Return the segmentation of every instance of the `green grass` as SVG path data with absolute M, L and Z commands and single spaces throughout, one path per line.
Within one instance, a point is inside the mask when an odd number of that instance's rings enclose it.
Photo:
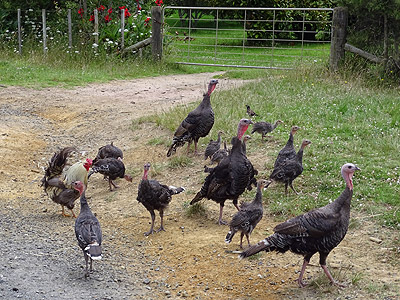
M 259 170 L 261 174 L 270 174 L 277 154 L 287 140 L 290 127 L 295 124 L 301 127 L 295 137 L 296 149 L 304 138 L 311 140 L 312 144 L 306 148 L 303 160 L 304 172 L 293 184 L 301 192 L 298 196 L 292 193 L 285 197 L 283 186 L 270 187 L 267 194 L 270 212 L 283 219 L 326 204 L 338 197 L 345 185 L 340 175 L 340 167 L 347 162 L 353 162 L 363 170 L 354 175 L 354 192 L 352 207 L 374 217 L 384 226 L 400 229 L 400 124 L 397 112 L 400 108 L 400 98 L 398 89 L 386 89 L 378 87 L 368 87 L 355 79 L 353 82 L 346 82 L 322 72 L 305 69 L 299 69 L 295 71 L 259 73 L 263 78 L 238 88 L 219 92 L 218 87 L 211 98 L 216 117 L 215 124 L 211 132 L 211 137 L 215 137 L 218 130 L 223 130 L 228 137 L 235 135 L 238 119 L 245 117 L 245 104 L 249 104 L 261 117 L 257 118 L 271 122 L 280 119 L 286 122 L 273 132 L 277 145 L 262 146 L 256 141 L 250 141 L 249 157 L 262 149 L 265 157 L 264 169 Z M 156 117 L 156 124 L 174 131 L 188 112 L 197 106 L 198 102 L 187 106 L 182 106 Z
M 273 48 L 270 40 L 263 45 L 259 44 L 252 45 L 247 43 L 249 30 L 255 30 L 247 28 L 244 32 L 243 23 L 239 20 L 228 20 L 220 19 L 218 25 L 218 33 L 216 30 L 217 26 L 212 15 L 203 15 L 195 28 L 189 28 L 187 21 L 183 28 L 177 13 L 176 13 L 166 18 L 166 23 L 168 24 L 166 38 L 167 50 L 177 61 L 195 63 L 221 64 L 254 66 L 275 67 L 292 67 L 299 63 L 312 63 L 326 61 L 329 57 L 330 42 L 318 42 L 302 43 L 298 41 L 274 43 Z M 246 47 L 242 48 L 244 42 Z

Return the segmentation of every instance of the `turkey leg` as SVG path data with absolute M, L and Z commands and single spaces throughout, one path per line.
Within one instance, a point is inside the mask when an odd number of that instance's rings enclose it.
M 114 188 L 119 188 L 119 186 L 117 186 L 110 178 L 109 181 L 109 188 L 111 192 L 112 190 L 112 186 L 114 186 Z
M 84 256 L 86 265 L 86 269 L 85 276 L 86 278 L 89 277 L 88 268 L 88 256 L 84 251 Z
M 72 217 L 70 215 L 66 214 L 64 210 L 64 206 L 62 205 L 61 204 L 62 208 L 62 215 L 65 217 Z
M 240 243 L 240 249 L 243 249 L 242 243 L 244 234 L 245 233 L 241 232 Z
M 289 185 L 293 191 L 297 194 L 299 193 L 294 189 L 294 188 L 292 183 L 292 181 Z
M 301 288 L 306 286 L 307 284 L 304 283 L 302 279 L 303 279 L 303 276 L 306 268 L 308 264 L 311 257 L 312 256 L 309 256 L 304 258 L 303 264 L 298 280 L 297 279 L 299 287 L 301 287 Z
M 218 224 L 221 225 L 227 225 L 227 222 L 222 220 L 223 210 L 223 206 L 224 205 L 220 204 L 220 210 Z
M 326 265 L 321 265 L 321 266 L 324 271 L 326 275 L 333 285 L 341 287 L 346 287 L 346 285 L 338 283 L 338 282 L 334 280 L 334 279 L 330 273 L 329 270 Z
M 163 211 L 164 210 L 160 209 L 159 214 L 160 214 L 161 224 L 160 228 L 156 230 L 158 231 L 155 232 L 165 231 L 164 227 L 163 226 Z
M 151 226 L 149 231 L 144 233 L 145 236 L 147 236 L 153 233 L 155 231 L 153 231 L 155 219 L 155 214 L 153 210 L 150 211 L 152 221 Z

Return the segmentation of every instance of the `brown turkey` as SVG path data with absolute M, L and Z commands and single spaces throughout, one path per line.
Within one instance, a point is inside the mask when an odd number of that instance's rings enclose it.
M 204 157 L 206 161 L 207 158 L 211 158 L 215 152 L 219 150 L 221 145 L 221 136 L 223 133 L 222 131 L 218 131 L 218 135 L 217 140 L 210 140 L 210 141 L 205 150 L 205 152 Z
M 182 122 L 177 129 L 174 134 L 173 141 L 167 153 L 167 157 L 168 157 L 175 153 L 177 148 L 183 146 L 187 141 L 188 145 L 188 154 L 189 152 L 190 146 L 193 140 L 195 147 L 195 154 L 197 154 L 197 144 L 200 137 L 204 137 L 208 135 L 214 124 L 214 114 L 213 110 L 211 106 L 210 97 L 215 88 L 218 83 L 218 80 L 211 80 L 209 84 L 207 93 L 205 93 L 202 101 L 197 108 L 190 112 L 186 118 Z
M 240 196 L 254 179 L 255 170 L 245 154 L 242 138 L 245 132 L 252 121 L 248 119 L 241 119 L 239 123 L 237 136 L 231 139 L 232 148 L 228 156 L 221 161 L 215 168 L 210 168 L 210 173 L 206 178 L 204 183 L 200 190 L 190 203 L 192 205 L 205 197 L 214 201 L 220 204 L 219 224 L 226 224 L 226 222 L 222 220 L 222 216 L 224 204 L 227 199 L 232 199 L 235 207 L 239 210 L 237 203 Z
M 226 157 L 229 155 L 229 150 L 227 148 L 225 140 L 224 143 L 224 148 L 222 149 L 217 150 L 212 156 L 211 159 L 211 164 L 215 163 L 216 162 L 218 164 Z
M 123 153 L 121 149 L 113 145 L 113 142 L 111 142 L 111 143 L 104 146 L 100 147 L 96 156 L 93 161 L 93 165 L 94 164 L 100 159 L 109 158 L 114 158 L 118 159 L 119 156 L 122 160 L 123 158 Z
M 73 218 L 75 216 L 73 209 L 75 200 L 79 198 L 83 190 L 87 185 L 87 181 L 88 171 L 92 163 L 92 159 L 86 159 L 85 163 L 78 162 L 69 167 L 67 165 L 68 158 L 72 152 L 77 151 L 72 147 L 66 147 L 54 154 L 48 163 L 48 166 L 45 170 L 45 174 L 41 181 L 41 185 L 42 185 L 46 194 L 55 202 L 61 205 L 62 209 L 62 216 L 69 216 L 64 211 L 64 206 L 71 210 Z
M 352 178 L 355 171 L 360 169 L 352 163 L 346 163 L 341 167 L 341 172 L 346 184 L 346 188 L 334 202 L 330 203 L 323 207 L 318 208 L 288 220 L 278 225 L 274 229 L 274 234 L 266 238 L 262 241 L 244 251 L 240 254 L 240 258 L 248 257 L 262 251 L 271 252 L 269 251 L 285 252 L 289 250 L 293 252 L 304 256 L 304 262 L 298 280 L 299 287 L 304 287 L 303 276 L 306 268 L 312 256 L 318 252 L 320 258 L 319 263 L 332 284 L 338 285 L 330 273 L 326 265 L 326 259 L 329 254 L 344 238 L 348 229 L 350 213 L 350 206 L 353 193 L 353 187 Z
M 88 179 L 93 173 L 99 173 L 103 175 L 108 178 L 109 186 L 109 190 L 112 191 L 112 187 L 117 188 L 119 187 L 112 181 L 118 178 L 123 178 L 128 181 L 132 183 L 132 179 L 131 175 L 125 173 L 125 167 L 121 157 L 117 158 L 111 157 L 109 158 L 98 159 L 92 166 L 92 168 L 88 175 Z
M 262 193 L 263 189 L 268 187 L 272 181 L 262 180 L 262 179 L 257 182 L 257 190 L 255 198 L 252 202 L 245 202 L 241 204 L 240 209 L 233 217 L 229 225 L 230 229 L 225 239 L 225 243 L 230 243 L 237 231 L 241 231 L 240 244 L 240 248 L 243 249 L 242 243 L 243 241 L 243 236 L 246 235 L 249 248 L 250 245 L 249 237 L 256 226 L 259 223 L 263 216 Z
M 278 120 L 273 124 L 263 121 L 254 123 L 252 129 L 251 134 L 255 133 L 256 132 L 261 134 L 262 136 L 262 140 L 264 140 L 265 135 L 273 131 L 278 125 L 283 123 L 283 121 L 279 120 Z
M 285 192 L 287 195 L 289 185 L 293 191 L 298 194 L 294 188 L 292 183 L 298 176 L 302 174 L 303 170 L 302 160 L 303 158 L 303 152 L 305 147 L 312 143 L 308 140 L 303 140 L 302 144 L 300 148 L 295 157 L 286 160 L 280 164 L 276 166 L 270 176 L 270 179 L 274 180 L 278 182 L 281 182 L 285 184 Z
M 144 166 L 144 173 L 141 182 L 139 183 L 137 200 L 150 212 L 151 216 L 151 226 L 149 231 L 143 234 L 147 236 L 154 232 L 153 227 L 154 229 L 155 215 L 154 210 L 158 210 L 160 215 L 161 221 L 160 228 L 155 232 L 165 231 L 163 224 L 163 215 L 164 211 L 167 207 L 171 201 L 172 195 L 178 194 L 186 190 L 182 187 L 177 188 L 172 186 L 168 186 L 161 184 L 156 180 L 148 180 L 148 173 L 150 169 L 150 163 L 146 163 Z
M 294 134 L 299 130 L 299 126 L 293 126 L 291 129 L 290 133 L 289 138 L 286 144 L 280 151 L 274 164 L 274 168 L 275 168 L 280 164 L 287 160 L 287 159 L 291 159 L 295 157 L 296 155 L 296 150 L 295 150 L 293 142 L 294 138 Z

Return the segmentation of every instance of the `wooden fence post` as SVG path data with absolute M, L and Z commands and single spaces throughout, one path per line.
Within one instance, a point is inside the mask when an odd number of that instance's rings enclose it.
M 95 50 L 96 52 L 99 45 L 99 25 L 98 14 L 98 10 L 96 9 L 94 9 L 94 30 L 95 40 L 95 44 L 98 46 L 95 46 Z
M 42 9 L 42 16 L 43 34 L 43 52 L 46 56 L 47 50 L 47 33 L 46 16 L 46 9 Z
M 17 17 L 18 21 L 17 19 L 18 25 L 18 51 L 21 56 L 22 52 L 22 45 L 21 28 L 21 9 L 17 9 Z
M 123 9 L 121 9 L 121 51 L 123 51 L 124 47 L 124 39 L 125 23 L 125 10 Z
M 152 55 L 154 60 L 159 60 L 162 58 L 163 36 L 163 31 L 162 33 L 163 25 L 163 12 L 162 7 L 158 6 L 154 6 L 156 7 L 152 7 L 151 11 L 152 19 Z
M 69 43 L 68 45 L 69 49 L 72 49 L 72 24 L 71 9 L 68 9 L 68 39 Z
M 348 17 L 348 9 L 345 7 L 338 7 L 334 9 L 333 13 L 332 28 L 331 45 L 330 54 L 330 67 L 332 71 L 337 71 L 339 67 L 340 63 L 344 58 L 345 54 L 345 48 L 347 31 Z

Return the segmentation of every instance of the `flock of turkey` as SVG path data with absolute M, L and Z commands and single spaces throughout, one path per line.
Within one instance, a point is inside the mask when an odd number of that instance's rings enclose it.
M 301 288 L 305 285 L 302 279 L 307 265 L 314 254 L 319 253 L 321 266 L 332 284 L 338 285 L 329 272 L 326 265 L 326 257 L 342 240 L 346 234 L 349 224 L 350 206 L 353 190 L 352 178 L 355 171 L 360 169 L 352 163 L 342 165 L 341 172 L 346 184 L 345 189 L 337 199 L 329 204 L 288 220 L 276 226 L 273 235 L 266 237 L 263 241 L 251 246 L 249 236 L 263 217 L 262 190 L 268 187 L 272 181 L 284 183 L 286 194 L 289 186 L 297 195 L 292 183 L 303 171 L 302 161 L 304 148 L 312 142 L 304 139 L 297 153 L 294 147 L 294 136 L 300 127 L 292 126 L 287 143 L 279 152 L 274 165 L 274 169 L 268 179 L 256 179 L 258 172 L 246 155 L 246 141 L 251 137 L 245 134 L 249 126 L 252 125 L 252 134 L 256 132 L 262 134 L 262 139 L 283 122 L 279 120 L 272 124 L 263 121 L 254 123 L 251 118 L 258 115 L 247 105 L 247 113 L 251 119 L 242 118 L 239 122 L 236 135 L 231 140 L 230 150 L 226 145 L 221 149 L 221 137 L 224 133 L 219 130 L 217 140 L 209 143 L 204 154 L 205 159 L 210 158 L 212 163 L 218 163 L 215 167 L 204 167 L 208 174 L 201 188 L 190 202 L 191 205 L 205 198 L 210 199 L 220 204 L 218 224 L 227 224 L 222 218 L 225 201 L 231 199 L 238 210 L 229 224 L 230 229 L 224 241 L 230 243 L 236 233 L 240 232 L 240 248 L 243 249 L 243 236 L 247 237 L 248 247 L 240 254 L 241 258 L 248 257 L 262 251 L 293 252 L 304 256 L 304 263 L 297 282 Z M 85 194 L 89 178 L 95 173 L 103 174 L 108 181 L 110 190 L 118 187 L 113 181 L 120 177 L 132 182 L 132 177 L 125 173 L 122 151 L 111 143 L 100 148 L 94 160 L 87 159 L 67 167 L 68 159 L 75 148 L 67 147 L 54 154 L 48 164 L 42 182 L 46 194 L 55 202 L 61 205 L 63 215 L 67 216 L 63 207 L 70 209 L 73 215 L 74 201 L 80 198 L 81 209 L 75 223 L 75 232 L 78 243 L 84 254 L 86 265 L 85 276 L 89 276 L 89 264 L 92 272 L 92 261 L 101 258 L 102 235 L 99 222 L 89 208 Z M 196 155 L 198 151 L 197 144 L 200 138 L 208 135 L 214 124 L 214 114 L 210 99 L 212 93 L 218 84 L 218 80 L 211 80 L 207 91 L 198 107 L 190 112 L 175 131 L 172 143 L 167 152 L 167 157 L 173 155 L 177 149 L 187 143 L 187 153 L 193 141 Z M 151 226 L 146 236 L 154 233 L 155 210 L 159 211 L 161 223 L 157 232 L 164 230 L 163 214 L 171 200 L 172 195 L 183 192 L 184 188 L 164 185 L 155 180 L 147 178 L 151 164 L 145 162 L 143 176 L 138 186 L 137 200 L 151 213 Z M 257 189 L 254 201 L 238 205 L 238 199 L 246 190 L 251 190 L 254 185 Z

